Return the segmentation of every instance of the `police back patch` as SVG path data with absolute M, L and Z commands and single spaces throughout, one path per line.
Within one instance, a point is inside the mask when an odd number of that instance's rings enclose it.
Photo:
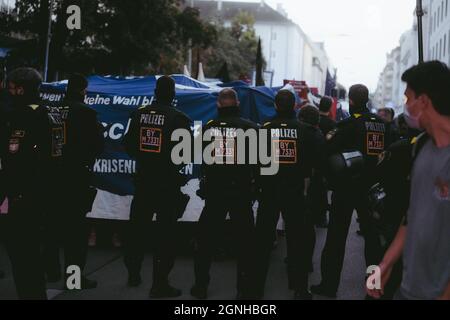
M 65 140 L 64 133 L 64 128 L 62 127 L 55 127 L 57 128 L 52 128 L 52 143 L 51 147 L 52 157 L 61 157 L 63 154 L 63 148 Z
M 385 137 L 384 133 L 376 132 L 368 132 L 367 135 L 367 155 L 370 155 L 377 156 L 385 150 Z
M 297 145 L 296 141 L 290 140 L 274 140 L 273 142 L 273 146 L 275 154 L 275 161 L 276 163 L 285 164 L 297 164 Z
M 141 127 L 140 138 L 140 151 L 144 152 L 153 153 L 161 153 L 162 141 L 162 130 L 158 128 Z

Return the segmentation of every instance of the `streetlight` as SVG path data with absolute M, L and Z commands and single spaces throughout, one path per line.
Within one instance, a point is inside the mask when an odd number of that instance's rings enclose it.
M 424 16 L 424 12 L 422 4 L 422 0 L 417 0 L 416 13 L 418 21 L 418 37 L 419 63 L 423 63 L 424 62 L 423 45 L 423 32 L 422 17 Z
M 49 56 L 51 37 L 51 27 L 52 23 L 53 7 L 54 0 L 49 1 L 49 16 L 48 25 L 47 36 L 46 47 L 45 56 L 44 75 L 44 81 L 47 82 L 48 78 L 48 74 Z

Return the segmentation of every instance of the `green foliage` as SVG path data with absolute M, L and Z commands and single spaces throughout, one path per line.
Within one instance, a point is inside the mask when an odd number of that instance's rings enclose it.
M 227 63 L 230 77 L 233 81 L 243 76 L 250 76 L 255 68 L 258 44 L 258 40 L 255 33 L 254 26 L 255 21 L 253 16 L 246 12 L 241 12 L 233 19 L 231 28 L 226 28 L 222 26 L 218 26 L 218 37 L 217 42 L 205 55 L 206 64 L 205 69 L 206 74 L 213 76 L 217 74 L 225 62 Z

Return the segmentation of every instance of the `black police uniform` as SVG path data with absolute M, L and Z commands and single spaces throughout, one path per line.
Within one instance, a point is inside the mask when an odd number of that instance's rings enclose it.
M 321 114 L 320 117 L 319 127 L 323 135 L 325 136 L 330 132 L 336 129 L 337 125 L 336 121 L 333 120 L 327 116 Z
M 2 99 L 3 95 L 3 91 L 0 87 L 0 144 L 3 144 L 7 142 L 5 137 L 6 133 L 7 119 L 7 113 L 4 107 L 4 100 Z M 0 206 L 4 202 L 5 198 L 5 187 L 6 189 L 5 181 L 3 175 L 3 169 L 1 164 L 2 159 L 4 155 L 3 153 L 7 148 L 2 145 L 0 145 Z M 0 217 L 0 241 L 3 241 L 4 229 L 4 218 Z M 4 273 L 0 268 L 0 279 L 4 278 Z M 0 266 L 1 269 L 1 263 Z
M 129 131 L 125 138 L 126 151 L 137 160 L 137 171 L 135 177 L 135 195 L 131 206 L 130 221 L 127 229 L 125 243 L 125 263 L 128 270 L 130 279 L 140 279 L 140 272 L 144 256 L 145 242 L 145 235 L 147 228 L 153 219 L 153 214 L 158 215 L 155 229 L 157 241 L 153 258 L 153 288 L 156 290 L 168 288 L 168 276 L 174 265 L 175 237 L 174 233 L 177 221 L 181 216 L 175 199 L 179 196 L 181 187 L 185 182 L 180 172 L 181 167 L 173 164 L 171 157 L 171 152 L 175 142 L 171 142 L 171 134 L 178 129 L 184 129 L 190 132 L 191 120 L 183 113 L 170 106 L 156 103 L 151 106 L 141 108 L 133 116 Z
M 310 178 L 316 161 L 320 161 L 318 154 L 320 149 L 324 142 L 315 128 L 297 121 L 293 112 L 279 113 L 274 120 L 264 125 L 263 129 L 268 130 L 269 138 L 269 143 L 273 144 L 274 153 L 278 155 L 279 169 L 278 174 L 271 176 L 261 176 L 261 199 L 258 210 L 256 227 L 255 268 L 255 296 L 260 299 L 264 294 L 264 290 L 273 242 L 273 238 L 280 213 L 282 213 L 286 226 L 287 248 L 287 264 L 289 284 L 289 288 L 296 291 L 300 298 L 307 296 L 308 273 L 311 261 L 310 256 L 309 231 L 308 220 L 306 216 L 305 191 L 305 179 Z
M 402 139 L 392 144 L 379 158 L 379 162 L 376 168 L 377 176 L 377 185 L 372 189 L 371 198 L 371 205 L 369 209 L 369 213 L 370 224 L 375 226 L 377 238 L 379 242 L 377 258 L 380 262 L 383 258 L 385 253 L 392 243 L 402 223 L 406 218 L 410 200 L 410 177 L 414 161 L 418 153 L 428 139 L 426 135 L 420 135 L 411 139 Z M 394 267 L 389 281 L 386 285 L 384 292 L 383 299 L 388 300 L 392 300 L 400 286 L 402 278 L 403 266 L 400 260 Z
M 375 167 L 378 161 L 378 157 L 391 142 L 390 127 L 379 117 L 370 113 L 368 109 L 362 107 L 349 118 L 338 123 L 338 128 L 327 135 L 329 153 L 333 154 L 347 152 L 358 151 L 364 156 L 364 167 L 359 178 L 342 179 L 333 189 L 332 206 L 326 243 L 322 253 L 321 267 L 322 281 L 319 292 L 313 287 L 313 293 L 324 293 L 330 296 L 335 296 L 338 289 L 344 258 L 346 241 L 353 213 L 356 208 L 360 221 L 361 229 L 365 237 L 365 256 L 367 265 L 374 265 L 379 263 L 376 258 L 376 241 L 373 230 L 369 227 L 367 209 L 368 204 L 367 195 L 370 188 L 375 180 Z
M 227 107 L 219 109 L 218 118 L 207 123 L 202 130 L 205 134 L 210 133 L 209 138 L 216 143 L 213 155 L 217 163 L 209 165 L 205 163 L 202 167 L 202 177 L 201 192 L 205 199 L 205 205 L 199 221 L 198 230 L 198 249 L 195 256 L 195 288 L 206 291 L 210 280 L 209 273 L 213 254 L 217 244 L 217 235 L 229 212 L 234 231 L 233 236 L 237 260 L 237 290 L 240 297 L 248 297 L 250 288 L 249 277 L 251 273 L 251 257 L 254 226 L 254 215 L 252 205 L 254 185 L 258 166 L 249 162 L 250 143 L 247 139 L 245 147 L 246 159 L 245 164 L 238 164 L 238 141 L 236 137 L 238 130 L 242 132 L 250 129 L 254 130 L 255 138 L 258 133 L 256 124 L 247 120 L 240 118 L 240 112 L 238 107 Z
M 43 104 L 39 105 L 31 105 L 21 104 L 14 106 L 8 121 L 6 148 L 3 161 L 6 186 L 6 192 L 9 202 L 9 233 L 7 239 L 7 245 L 18 295 L 20 299 L 46 299 L 45 280 L 40 251 L 40 233 L 46 213 L 55 209 L 56 204 L 55 191 L 59 188 L 61 175 L 64 135 L 64 127 L 61 115 L 58 109 Z
M 80 102 L 71 100 L 65 100 L 56 106 L 61 113 L 64 123 L 65 138 L 63 150 L 63 161 L 61 185 L 57 191 L 59 200 L 58 210 L 48 212 L 45 226 L 44 239 L 44 257 L 46 273 L 49 281 L 58 281 L 61 275 L 59 252 L 60 245 L 64 250 L 65 271 L 70 266 L 78 266 L 82 271 L 86 265 L 87 241 L 86 214 L 90 211 L 95 195 L 95 189 L 91 189 L 92 181 L 91 169 L 97 156 L 102 152 L 104 143 L 103 130 L 97 119 L 97 112 Z
M 310 193 L 312 209 L 313 213 L 313 217 L 315 224 L 319 227 L 327 227 L 327 211 L 329 210 L 328 195 L 328 189 L 325 182 L 324 173 L 320 170 L 315 170 L 314 174 L 311 181 L 311 188 Z M 335 121 L 324 115 L 321 115 L 320 118 L 319 128 L 323 135 L 325 136 L 330 132 L 336 129 L 337 125 Z

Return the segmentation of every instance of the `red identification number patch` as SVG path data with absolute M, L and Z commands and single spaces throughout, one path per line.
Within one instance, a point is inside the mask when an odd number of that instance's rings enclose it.
M 140 142 L 140 151 L 144 152 L 155 153 L 161 153 L 162 139 L 162 130 L 157 128 L 149 128 L 143 127 L 142 129 L 141 127 Z
M 297 157 L 298 159 L 297 150 L 297 145 L 295 141 L 285 140 L 274 140 L 273 143 L 273 149 L 275 153 L 275 161 L 276 163 L 285 164 L 297 164 Z
M 383 152 L 384 152 L 385 148 L 385 138 L 384 133 L 373 132 L 369 132 L 368 134 L 367 132 L 367 154 L 377 156 Z

